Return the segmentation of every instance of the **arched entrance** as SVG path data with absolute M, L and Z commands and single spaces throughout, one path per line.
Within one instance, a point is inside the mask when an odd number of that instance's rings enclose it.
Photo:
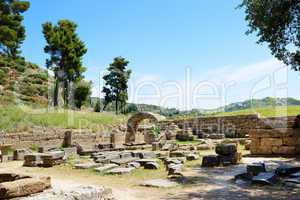
M 162 121 L 166 119 L 165 117 L 158 114 L 153 113 L 149 112 L 140 112 L 135 114 L 128 119 L 127 126 L 127 131 L 125 141 L 127 144 L 135 142 L 135 136 L 139 125 L 143 120 L 148 119 L 153 123 L 158 123 L 156 122 Z

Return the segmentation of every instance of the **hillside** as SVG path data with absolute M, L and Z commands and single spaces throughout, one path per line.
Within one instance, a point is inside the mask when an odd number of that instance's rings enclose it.
M 40 68 L 36 65 L 25 61 L 21 58 L 17 60 L 13 60 L 9 58 L 0 55 L 0 100 L 1 104 L 16 104 L 20 102 L 23 103 L 29 103 L 45 105 L 48 103 L 48 99 L 49 79 L 47 71 Z
M 261 117 L 263 118 L 270 117 L 289 116 L 295 116 L 300 114 L 300 106 L 279 106 L 273 107 L 269 106 L 269 107 L 258 108 L 248 109 L 244 109 L 236 111 L 228 112 L 221 112 L 209 115 L 206 116 L 231 116 L 240 115 L 257 114 Z

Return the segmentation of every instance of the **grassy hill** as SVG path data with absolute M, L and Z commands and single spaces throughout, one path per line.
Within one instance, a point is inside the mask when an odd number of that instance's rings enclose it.
M 1 104 L 15 104 L 19 102 L 24 103 L 29 103 L 45 105 L 48 103 L 48 91 L 51 80 L 48 75 L 47 71 L 40 68 L 36 65 L 25 61 L 21 58 L 14 60 L 10 58 L 0 55 L 0 100 Z
M 236 111 L 228 112 L 221 112 L 209 115 L 206 116 L 231 116 L 240 115 L 255 114 L 259 114 L 261 118 L 262 117 L 266 117 L 285 116 L 295 116 L 300 114 L 300 106 L 279 106 L 273 107 L 269 106 L 268 107 L 249 109 L 244 109 Z

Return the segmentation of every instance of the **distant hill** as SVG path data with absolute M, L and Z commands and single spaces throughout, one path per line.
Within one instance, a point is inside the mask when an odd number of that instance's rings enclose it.
M 272 106 L 295 106 L 300 105 L 300 100 L 293 98 L 277 98 L 268 97 L 261 99 L 257 99 L 247 100 L 242 102 L 232 103 L 222 108 L 219 108 L 219 110 L 222 110 L 226 112 L 229 112 L 241 110 L 252 108 L 262 108 Z
M 126 108 L 129 108 L 128 112 L 147 111 L 157 113 L 163 115 L 167 117 L 175 118 L 180 117 L 196 117 L 214 114 L 221 113 L 240 111 L 249 109 L 254 108 L 264 108 L 278 106 L 300 106 L 300 100 L 293 98 L 277 98 L 267 97 L 262 99 L 257 99 L 242 101 L 243 102 L 232 103 L 226 106 L 215 109 L 194 109 L 186 111 L 181 111 L 175 108 L 166 108 L 155 105 L 144 104 L 140 104 L 128 103 Z M 91 97 L 91 104 L 95 106 L 95 104 L 99 98 L 95 97 Z M 107 111 L 114 111 L 114 105 L 107 105 Z M 102 104 L 103 103 L 104 99 L 101 99 Z

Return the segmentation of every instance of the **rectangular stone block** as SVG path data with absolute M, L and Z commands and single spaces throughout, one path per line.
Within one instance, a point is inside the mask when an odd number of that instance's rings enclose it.
M 294 146 L 273 146 L 272 148 L 272 152 L 273 154 L 284 155 L 295 155 L 296 153 L 296 147 Z
M 297 146 L 299 145 L 300 147 L 300 137 L 287 137 L 283 138 L 283 145 L 290 146 Z
M 269 147 L 276 146 L 280 146 L 284 143 L 283 142 L 282 138 L 261 138 L 260 143 L 261 141 L 261 146 Z

